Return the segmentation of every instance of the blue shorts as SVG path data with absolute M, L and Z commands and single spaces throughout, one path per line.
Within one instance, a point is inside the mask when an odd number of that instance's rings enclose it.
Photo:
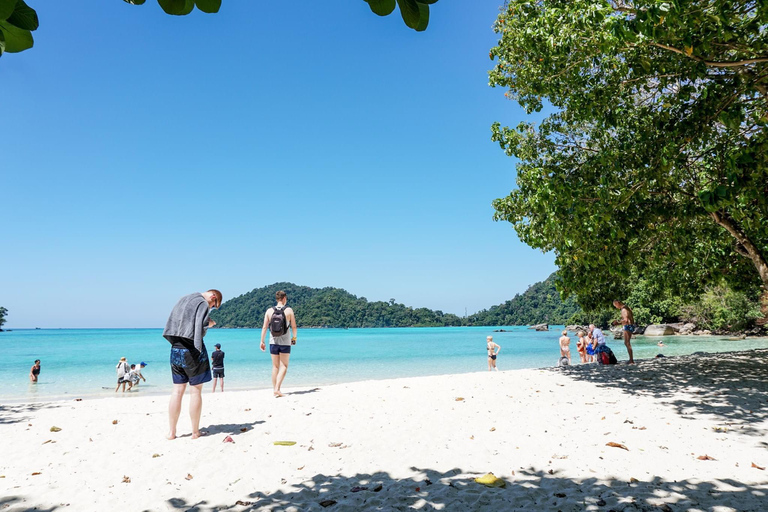
M 623 328 L 624 331 L 627 331 L 631 333 L 634 333 L 636 328 L 635 325 L 631 325 L 624 325 Z
M 213 378 L 224 378 L 224 370 L 223 368 L 217 369 L 213 368 L 212 373 Z
M 203 345 L 203 350 L 197 353 L 199 357 L 195 358 L 191 350 L 185 348 L 171 347 L 170 361 L 173 381 L 174 384 L 182 384 L 199 385 L 212 380 L 207 351 Z
M 274 355 L 283 354 L 290 354 L 291 350 L 291 346 L 289 345 L 282 345 L 270 344 L 270 354 Z

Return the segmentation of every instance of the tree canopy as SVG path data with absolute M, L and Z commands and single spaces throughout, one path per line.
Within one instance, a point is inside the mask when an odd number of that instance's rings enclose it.
M 32 32 L 38 28 L 39 22 L 36 11 L 22 0 L 0 0 L 0 57 L 5 52 L 14 53 L 23 51 L 32 47 L 34 43 Z M 426 30 L 429 20 L 429 6 L 439 0 L 364 0 L 369 6 L 372 12 L 380 16 L 387 16 L 392 13 L 397 5 L 406 26 L 417 31 Z M 217 13 L 221 7 L 223 0 L 157 0 L 158 4 L 167 14 L 184 16 L 196 9 L 205 13 Z M 123 0 L 127 3 L 134 5 L 143 5 L 147 0 Z
M 0 330 L 4 324 L 5 324 L 6 320 L 5 318 L 8 312 L 8 310 L 4 307 L 0 307 Z
M 517 157 L 517 189 L 494 203 L 496 219 L 510 221 L 522 240 L 530 246 L 555 253 L 563 295 L 577 293 L 581 305 L 592 309 L 631 292 L 633 275 L 652 277 L 659 287 L 690 296 L 699 295 L 706 286 L 723 280 L 738 289 L 768 286 L 768 148 L 765 129 L 768 116 L 768 6 L 765 0 L 540 0 L 508 0 L 494 27 L 501 39 L 489 54 L 497 63 L 490 73 L 490 85 L 508 88 L 506 95 L 532 113 L 551 103 L 554 111 L 539 124 L 523 123 L 511 129 L 494 123 L 492 136 L 509 155 Z

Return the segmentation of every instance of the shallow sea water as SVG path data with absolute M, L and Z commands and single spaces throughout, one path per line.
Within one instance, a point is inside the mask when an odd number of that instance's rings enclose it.
M 490 334 L 502 348 L 497 361 L 500 370 L 554 366 L 559 358 L 558 340 L 562 327 L 552 326 L 548 332 L 537 332 L 524 327 L 499 327 L 320 329 L 299 329 L 299 340 L 292 353 L 284 388 L 326 385 L 336 383 L 404 377 L 488 371 L 484 337 Z M 148 380 L 127 396 L 169 393 L 172 386 L 169 362 L 170 345 L 162 336 L 162 329 L 44 329 L 40 330 L 16 330 L 0 333 L 4 356 L 0 368 L 0 402 L 11 402 L 113 396 L 116 383 L 115 367 L 120 357 L 126 356 L 130 363 L 148 362 L 143 373 Z M 244 329 L 212 329 L 205 338 L 209 355 L 215 343 L 220 343 L 225 353 L 225 390 L 270 388 L 271 360 L 268 352 L 259 351 L 260 330 Z M 640 336 L 632 339 L 636 359 L 652 358 L 659 352 L 657 342 L 662 338 L 666 346 L 661 350 L 665 356 L 691 354 L 697 352 L 720 352 L 768 347 L 768 337 L 733 341 L 715 336 L 686 336 L 646 337 Z M 42 359 L 42 370 L 38 384 L 31 384 L 27 378 L 34 359 Z M 609 340 L 608 344 L 621 362 L 628 359 L 622 340 Z M 576 364 L 578 356 L 573 335 L 571 349 Z M 509 332 L 492 332 L 503 328 Z

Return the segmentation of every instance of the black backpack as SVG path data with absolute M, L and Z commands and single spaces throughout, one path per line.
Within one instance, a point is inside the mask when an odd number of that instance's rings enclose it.
M 286 317 L 283 308 L 274 307 L 272 316 L 270 322 L 270 331 L 273 336 L 276 337 L 282 336 L 288 332 L 288 327 Z

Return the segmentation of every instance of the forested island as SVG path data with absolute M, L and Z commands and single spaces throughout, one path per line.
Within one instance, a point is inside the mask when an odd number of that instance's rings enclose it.
M 524 292 L 501 304 L 465 317 L 426 308 L 413 308 L 397 302 L 394 298 L 387 301 L 373 301 L 354 295 L 343 289 L 330 287 L 314 288 L 283 282 L 259 288 L 224 302 L 221 308 L 211 313 L 220 328 L 261 328 L 265 310 L 275 304 L 275 291 L 284 290 L 288 295 L 289 305 L 295 310 L 299 327 L 355 328 L 366 327 L 422 327 L 531 325 L 543 323 L 554 324 L 584 324 L 593 323 L 605 327 L 618 317 L 618 311 L 611 307 L 586 312 L 580 307 L 577 297 L 571 296 L 563 302 L 556 287 L 558 276 L 555 272 L 545 280 L 532 285 Z M 696 300 L 684 302 L 679 296 L 658 294 L 652 281 L 638 279 L 631 295 L 623 300 L 634 309 L 636 322 L 641 325 L 667 322 L 694 322 L 703 329 L 738 331 L 753 327 L 755 319 L 760 318 L 760 306 L 756 300 L 749 300 L 751 295 L 722 286 L 709 289 Z
M 555 273 L 544 281 L 534 284 L 524 293 L 505 303 L 466 317 L 427 308 L 414 308 L 398 303 L 393 299 L 386 301 L 370 301 L 364 297 L 358 297 L 345 290 L 331 287 L 321 288 L 312 288 L 285 282 L 259 288 L 223 303 L 221 308 L 211 315 L 220 328 L 261 328 L 265 310 L 274 304 L 276 290 L 284 290 L 288 294 L 289 304 L 296 312 L 299 327 L 326 327 L 341 328 L 364 327 L 413 327 L 507 325 L 524 325 L 545 322 L 556 324 L 566 323 L 580 309 L 574 298 L 561 301 L 554 285 Z

